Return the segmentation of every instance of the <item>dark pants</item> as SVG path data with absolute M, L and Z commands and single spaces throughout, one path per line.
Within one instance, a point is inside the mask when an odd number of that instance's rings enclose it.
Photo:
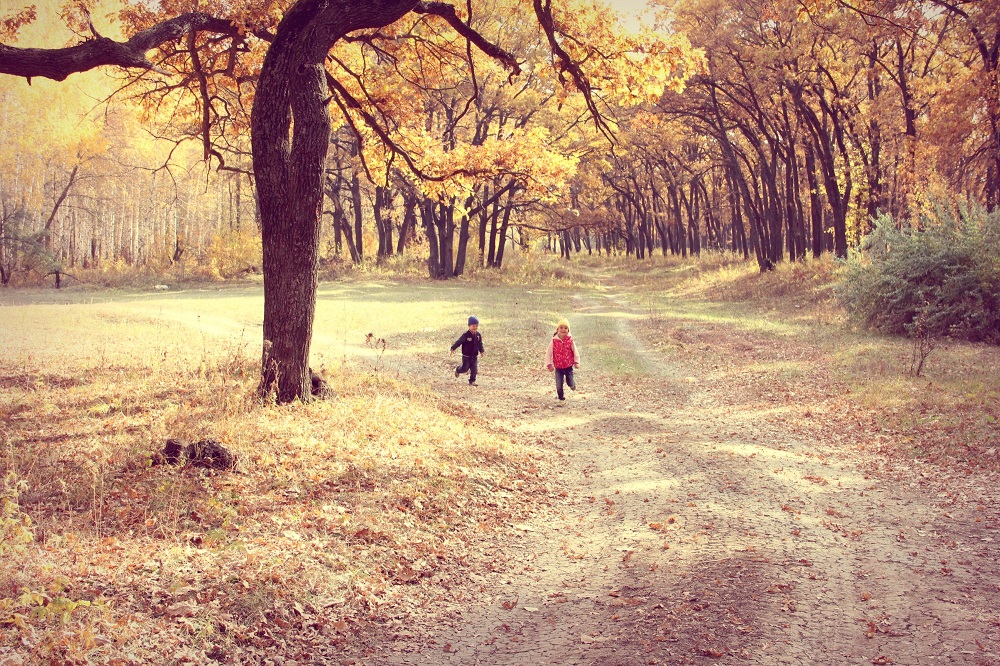
M 569 388 L 575 390 L 576 387 L 573 372 L 573 366 L 564 369 L 556 368 L 554 372 L 556 385 L 557 395 L 560 399 L 564 398 L 564 392 L 563 385 L 564 379 Z
M 469 384 L 475 383 L 478 371 L 478 356 L 468 356 L 462 355 L 462 365 L 456 368 L 456 374 L 462 374 L 466 372 L 470 372 Z

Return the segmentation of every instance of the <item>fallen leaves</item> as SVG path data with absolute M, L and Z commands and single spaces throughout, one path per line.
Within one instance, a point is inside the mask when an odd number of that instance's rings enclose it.
M 403 583 L 413 583 L 421 577 L 418 573 L 408 566 L 404 566 L 396 572 L 395 577 L 396 580 Z
M 168 478 L 145 476 L 131 455 L 137 440 L 133 434 L 120 456 L 101 456 L 99 466 L 79 469 L 104 475 L 102 535 L 113 531 L 122 537 L 123 546 L 94 548 L 88 532 L 81 542 L 47 540 L 45 548 L 70 551 L 83 563 L 103 556 L 114 561 L 91 567 L 90 575 L 115 584 L 104 588 L 116 604 L 112 612 L 130 628 L 110 632 L 112 644 L 130 631 L 139 636 L 151 622 L 133 602 L 144 594 L 163 617 L 154 620 L 164 642 L 179 640 L 194 628 L 217 631 L 211 653 L 252 664 L 257 655 L 293 654 L 277 627 L 302 637 L 314 629 L 334 648 L 371 627 L 366 619 L 393 622 L 449 607 L 469 608 L 472 596 L 453 601 L 471 588 L 487 589 L 481 578 L 469 580 L 468 572 L 511 571 L 501 547 L 481 558 L 465 539 L 529 540 L 541 537 L 519 527 L 542 501 L 534 497 L 547 470 L 478 421 L 474 409 L 461 405 L 411 404 L 399 397 L 412 389 L 381 376 L 378 382 L 355 379 L 357 391 L 343 391 L 347 405 L 303 405 L 264 414 L 262 425 L 225 409 L 205 410 L 200 406 L 217 407 L 208 396 L 193 393 L 190 385 L 182 389 L 190 395 L 173 410 L 174 421 L 195 423 L 209 411 L 215 424 L 238 432 L 249 451 L 249 465 L 242 476 L 223 481 L 217 477 Z M 632 532 L 667 551 L 670 526 L 714 526 L 703 547 L 678 539 L 674 551 L 658 553 L 664 566 L 628 567 L 628 575 L 657 581 L 670 589 L 646 602 L 645 592 L 621 589 L 598 600 L 606 612 L 600 618 L 620 617 L 619 627 L 645 627 L 648 638 L 684 655 L 677 660 L 692 661 L 695 644 L 704 658 L 742 657 L 740 643 L 762 644 L 771 637 L 771 627 L 754 628 L 761 618 L 749 612 L 764 603 L 779 605 L 796 590 L 811 601 L 814 588 L 804 579 L 811 573 L 827 581 L 829 556 L 811 546 L 841 542 L 815 527 L 809 501 L 786 497 L 782 527 L 763 530 L 737 501 L 761 499 L 772 481 L 795 486 L 796 460 L 786 453 L 786 423 L 737 424 L 717 422 L 734 445 L 753 441 L 754 453 L 738 459 L 749 468 L 765 472 L 766 481 L 726 487 L 735 509 L 731 517 L 718 512 L 718 496 L 709 492 L 648 504 L 638 516 L 628 499 L 597 501 L 611 491 L 596 485 L 574 490 L 571 504 L 592 493 L 589 515 L 601 520 L 603 510 L 629 520 Z M 838 406 L 818 403 L 809 408 L 816 418 L 817 445 L 846 448 L 856 429 L 864 438 L 869 428 L 852 414 L 841 423 Z M 746 381 L 739 408 L 749 410 L 776 404 L 772 398 L 786 394 L 787 383 L 771 373 L 755 372 L 733 380 Z M 592 547 L 588 561 L 559 563 L 598 574 L 594 579 L 622 573 L 617 560 L 637 562 L 632 550 L 616 551 Z M 860 536 L 861 515 L 828 512 L 829 526 L 848 538 Z M 792 579 L 774 586 L 772 596 L 760 602 L 763 572 L 779 569 Z M 86 475 L 76 496 L 68 490 L 56 499 L 67 505 L 87 506 L 89 487 Z M 537 620 L 577 605 L 580 598 L 572 593 L 548 604 Z M 520 622 L 540 608 L 532 605 L 513 615 L 519 621 L 501 625 L 510 640 L 519 638 Z M 655 448 L 658 454 L 669 453 L 671 466 L 686 452 L 687 435 L 681 434 L 676 445 Z M 804 480 L 818 486 L 803 495 L 815 496 L 833 483 L 818 474 L 805 474 Z M 71 450 L 80 434 L 73 432 L 65 439 L 48 439 L 54 452 Z M 593 645 L 608 640 L 598 632 L 576 628 L 582 644 Z M 812 377 L 795 377 L 796 398 L 806 399 Z M 160 557 L 176 542 L 199 545 L 174 557 Z M 46 483 L 32 484 L 38 509 L 44 515 Z M 816 568 L 805 571 L 795 565 L 799 553 L 816 558 Z M 66 413 L 66 405 L 50 397 L 44 414 Z M 913 531 L 907 547 L 924 553 L 925 542 Z M 55 569 L 69 571 L 74 583 L 87 584 L 88 579 L 62 563 Z M 719 389 L 714 397 L 725 398 L 729 387 L 703 381 L 706 391 Z M 721 546 L 742 562 L 712 560 Z M 924 571 L 942 586 L 952 582 L 933 574 L 946 573 L 929 565 Z M 754 352 L 766 360 L 769 342 L 755 339 Z M 237 650 L 230 649 L 223 630 L 239 636 Z M 71 473 L 82 460 L 69 456 L 61 460 Z M 748 610 L 726 630 L 726 614 Z M 518 598 L 499 602 L 504 611 L 516 610 Z M 739 522 L 741 531 L 734 537 L 727 532 L 729 521 Z M 219 599 L 234 615 L 215 615 Z M 765 505 L 766 519 L 782 518 L 770 505 Z M 773 445 L 783 453 L 776 462 L 767 455 Z M 575 533 L 579 539 L 590 538 L 589 524 Z M 238 651 L 247 645 L 261 652 L 249 657 Z M 781 545 L 792 523 L 791 536 L 807 536 Z M 602 479 L 595 464 L 588 469 L 593 481 Z M 993 519 L 992 504 L 986 512 L 976 509 L 987 521 Z M 111 437 L 104 423 L 97 424 L 101 437 Z M 454 653 L 458 642 L 444 643 L 444 651 Z M 407 414 L 405 429 L 391 425 Z M 569 558 L 584 559 L 584 553 L 565 551 Z M 426 425 L 437 419 L 445 423 L 428 431 Z M 956 583 L 963 578 L 963 564 L 953 576 Z M 853 585 L 843 599 L 858 598 Z M 872 635 L 887 628 L 872 622 Z M 53 576 L 40 573 L 38 580 L 51 583 Z M 29 402 L 17 415 L 32 414 Z M 775 558 L 774 546 L 789 548 Z M 798 564 L 809 568 L 813 562 L 799 558 Z M 671 509 L 680 515 L 664 518 L 664 512 Z M 543 575 L 541 568 L 531 574 L 532 581 Z M 524 401 L 523 395 L 511 393 L 513 400 Z M 116 478 L 116 470 L 134 471 Z M 158 424 L 156 413 L 145 420 Z M 205 604 L 195 602 L 206 591 Z M 568 498 L 565 490 L 552 497 Z M 34 619 L 22 613 L 26 625 Z M 114 487 L 123 478 L 127 487 Z M 708 635 L 707 625 L 719 635 Z M 678 415 L 660 410 L 671 419 Z
M 658 531 L 662 531 L 666 529 L 670 525 L 674 525 L 676 522 L 676 516 L 670 516 L 663 522 L 652 522 L 647 525 L 651 530 Z
M 223 391 L 200 375 L 139 367 L 87 368 L 78 386 L 35 385 L 15 425 L 15 442 L 44 442 L 51 424 L 45 404 L 57 406 L 66 436 L 56 448 L 24 446 L 19 453 L 38 462 L 26 470 L 25 487 L 48 490 L 32 492 L 32 529 L 46 538 L 26 540 L 22 554 L 5 551 L 0 578 L 16 568 L 42 588 L 67 585 L 84 598 L 48 595 L 54 600 L 31 613 L 14 606 L 0 635 L 0 652 L 22 632 L 34 633 L 39 651 L 70 635 L 101 636 L 108 663 L 127 653 L 133 663 L 159 663 L 160 650 L 195 656 L 202 637 L 212 636 L 204 652 L 257 664 L 267 654 L 302 655 L 313 634 L 323 634 L 331 644 L 353 635 L 351 621 L 382 616 L 388 606 L 399 612 L 450 593 L 455 566 L 468 567 L 469 543 L 523 521 L 545 498 L 538 490 L 547 477 L 547 461 L 461 410 L 400 382 L 348 375 L 334 377 L 339 399 L 273 409 L 240 398 L 253 393 L 253 372 Z M 134 420 L 155 434 L 171 419 L 171 431 L 204 426 L 241 450 L 241 468 L 228 475 L 147 465 Z M 106 433 L 103 415 L 89 412 L 96 395 L 128 395 L 113 418 L 129 420 Z M 482 567 L 503 566 L 504 556 L 481 558 Z M 84 526 L 78 538 L 63 525 Z M 31 652 L 31 659 L 43 663 L 46 654 Z M 45 613 L 66 621 L 50 623 Z
M 722 650 L 711 647 L 701 648 L 703 647 L 699 647 L 695 649 L 697 653 L 703 656 L 714 658 L 719 658 L 723 657 L 727 653 Z
M 198 610 L 197 603 L 183 602 L 170 606 L 164 610 L 164 615 L 174 618 L 181 617 L 193 617 Z

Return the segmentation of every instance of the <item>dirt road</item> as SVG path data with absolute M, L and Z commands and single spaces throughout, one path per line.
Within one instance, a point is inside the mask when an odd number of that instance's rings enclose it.
M 422 368 L 437 391 L 469 404 L 486 418 L 551 451 L 554 460 L 548 505 L 529 522 L 480 546 L 487 566 L 470 567 L 466 586 L 371 644 L 373 664 L 608 665 L 665 664 L 1000 664 L 1000 589 L 996 484 L 936 467 L 881 462 L 876 450 L 883 437 L 854 412 L 817 351 L 715 325 L 649 323 L 613 297 L 601 302 L 576 302 L 571 320 L 585 357 L 577 392 L 557 403 L 548 373 L 532 374 L 491 366 L 487 354 L 478 388 L 449 377 L 445 359 L 424 357 Z M 587 368 L 587 340 L 600 334 L 616 340 L 624 363 L 643 369 L 628 379 Z

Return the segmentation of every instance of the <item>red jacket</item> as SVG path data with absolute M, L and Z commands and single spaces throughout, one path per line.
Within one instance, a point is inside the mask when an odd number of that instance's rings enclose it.
M 567 335 L 564 339 L 560 339 L 558 335 L 554 335 L 547 350 L 546 365 L 552 365 L 558 369 L 565 369 L 570 368 L 579 363 L 579 356 L 571 335 Z

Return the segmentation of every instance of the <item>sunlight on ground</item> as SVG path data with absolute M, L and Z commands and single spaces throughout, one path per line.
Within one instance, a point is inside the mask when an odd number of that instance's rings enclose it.
M 674 490 L 683 487 L 683 480 L 678 478 L 674 478 L 659 476 L 653 479 L 647 475 L 640 474 L 641 470 L 636 470 L 636 478 L 628 482 L 610 486 L 611 489 L 617 492 L 628 493 L 637 493 L 641 494 Z
M 682 321 L 732 326 L 738 329 L 788 336 L 796 335 L 803 331 L 803 324 L 798 324 L 785 320 L 777 320 L 757 314 L 737 314 L 731 305 L 721 304 L 692 304 L 688 302 L 668 302 L 656 304 L 646 302 L 651 310 L 651 317 L 661 319 L 669 322 Z
M 995 436 L 997 351 L 959 344 L 932 355 L 928 378 L 907 378 L 899 366 L 909 350 L 905 341 L 857 342 L 865 338 L 844 331 L 819 340 L 798 311 L 734 302 L 693 302 L 677 296 L 666 261 L 641 267 L 641 282 L 606 314 L 584 306 L 600 299 L 579 262 L 572 290 L 452 281 L 446 284 L 342 283 L 320 285 L 313 343 L 314 358 L 329 363 L 334 399 L 274 409 L 255 400 L 263 301 L 259 287 L 158 294 L 36 294 L 61 304 L 21 305 L 32 295 L 1 293 L 0 336 L 5 340 L 0 407 L 5 426 L 2 459 L 12 485 L 1 488 L 13 511 L 4 525 L 20 528 L 19 516 L 31 519 L 31 537 L 1 562 L 0 601 L 47 641 L 107 636 L 106 650 L 136 649 L 146 663 L 165 663 L 160 652 L 190 641 L 233 643 L 282 622 L 334 613 L 347 625 L 393 608 L 425 608 L 448 594 L 449 571 L 462 576 L 491 558 L 470 551 L 478 538 L 497 539 L 547 501 L 558 482 L 547 438 L 600 430 L 617 434 L 593 445 L 625 453 L 631 442 L 654 447 L 683 431 L 690 455 L 743 456 L 789 497 L 760 518 L 776 542 L 788 538 L 789 528 L 828 529 L 826 507 L 801 512 L 802 497 L 829 497 L 838 484 L 864 485 L 864 478 L 834 470 L 806 475 L 801 454 L 769 435 L 790 422 L 817 427 L 801 433 L 803 447 L 825 427 L 836 430 L 847 409 L 869 408 L 908 434 L 891 436 L 901 446 L 919 430 L 953 439 Z M 669 523 L 670 505 L 651 509 L 649 520 L 622 522 L 620 538 L 670 543 L 669 561 L 705 559 L 705 544 L 719 559 L 747 549 L 738 535 L 719 539 L 699 521 Z M 659 494 L 714 512 L 740 528 L 748 522 L 741 503 L 706 502 L 681 495 L 687 484 L 714 473 L 710 465 L 686 475 L 623 460 L 610 493 Z M 542 359 L 556 319 L 568 316 L 585 358 L 578 382 L 593 382 L 558 408 Z M 241 456 L 238 475 L 151 464 L 168 436 L 219 438 Z M 474 398 L 447 384 L 451 345 L 472 313 L 480 316 L 487 350 L 483 385 Z M 114 580 L 106 607 L 77 606 L 65 619 L 43 616 L 46 605 L 18 595 L 22 586 L 90 595 L 93 580 Z M 474 400 L 490 400 L 490 383 L 517 396 L 508 419 L 522 439 L 483 418 Z M 815 375 L 844 394 L 828 404 L 827 386 L 810 386 L 813 357 L 835 366 L 838 382 Z M 190 636 L 189 627 L 218 627 L 213 602 L 237 608 L 224 634 Z M 209 600 L 179 618 L 174 593 L 189 586 Z M 757 291 L 794 283 L 794 269 L 750 281 Z M 714 410 L 735 429 L 709 439 L 704 410 Z M 699 404 L 708 382 L 727 382 L 724 402 Z M 803 400 L 820 401 L 818 425 L 803 417 Z M 686 364 L 677 378 L 661 370 L 683 352 Z M 673 412 L 648 402 L 660 389 L 673 401 Z M 631 263 L 625 274 L 603 273 L 610 283 L 634 279 Z M 679 336 L 660 348 L 653 345 L 664 328 Z M 365 344 L 368 333 L 386 342 L 383 350 Z M 732 492 L 757 493 L 752 479 Z M 722 276 L 726 287 L 738 288 L 740 279 Z M 654 391 L 637 399 L 636 386 Z M 588 411 L 600 398 L 607 409 Z

